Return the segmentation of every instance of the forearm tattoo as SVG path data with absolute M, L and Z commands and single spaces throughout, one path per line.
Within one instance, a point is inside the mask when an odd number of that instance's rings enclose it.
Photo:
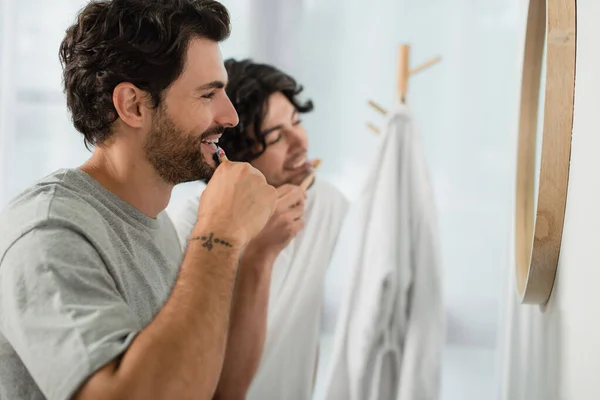
M 213 243 L 219 245 L 226 247 L 233 247 L 231 244 L 224 240 L 223 239 L 214 237 L 214 235 L 212 232 L 207 236 L 199 236 L 190 238 L 190 241 L 194 241 L 198 240 L 202 241 L 202 247 L 206 248 L 209 251 L 213 249 Z

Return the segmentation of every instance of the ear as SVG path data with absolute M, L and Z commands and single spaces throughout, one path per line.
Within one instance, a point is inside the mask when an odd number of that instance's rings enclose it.
M 128 82 L 122 82 L 116 86 L 113 92 L 113 103 L 120 119 L 126 124 L 134 128 L 140 128 L 144 126 L 144 120 L 149 116 L 147 115 L 150 111 L 148 105 L 148 97 L 145 92 L 141 90 L 134 85 Z

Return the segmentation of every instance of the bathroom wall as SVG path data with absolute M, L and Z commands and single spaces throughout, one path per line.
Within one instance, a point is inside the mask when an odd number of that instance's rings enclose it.
M 597 44 L 600 28 L 597 22 L 600 18 L 600 3 L 594 0 L 577 0 L 577 50 L 574 116 L 568 193 L 562 243 L 558 269 L 552 296 L 546 307 L 518 306 L 512 318 L 513 325 L 506 343 L 506 357 L 509 361 L 505 364 L 503 392 L 503 400 L 592 400 L 600 398 L 600 387 L 596 374 L 600 367 L 600 293 L 597 286 L 600 282 L 600 256 L 598 252 L 598 240 L 600 228 L 600 180 L 596 177 L 600 167 L 598 155 L 600 144 L 598 110 L 599 105 L 600 79 L 597 72 L 600 68 L 600 50 Z

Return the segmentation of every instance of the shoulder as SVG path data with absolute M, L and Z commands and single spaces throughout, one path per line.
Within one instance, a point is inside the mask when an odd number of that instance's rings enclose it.
M 308 196 L 306 207 L 306 217 L 314 222 L 318 220 L 320 225 L 326 228 L 336 237 L 349 209 L 349 203 L 345 195 L 335 186 L 326 180 L 319 178 L 307 192 Z
M 93 230 L 105 223 L 97 207 L 94 206 L 93 195 L 72 181 L 69 170 L 60 170 L 46 177 L 27 189 L 10 202 L 0 214 L 0 256 L 19 238 L 36 229 L 48 227 L 75 232 L 84 232 Z
M 201 182 L 196 182 L 188 188 L 176 198 L 173 198 L 166 211 L 176 232 L 182 247 L 184 247 L 188 237 L 196 223 L 200 200 L 202 193 L 207 186 Z
M 194 182 L 191 184 L 179 185 L 175 188 L 170 202 L 166 210 L 170 217 L 174 220 L 181 214 L 187 214 L 191 209 L 196 215 L 196 211 L 199 205 L 201 196 L 206 186 L 206 184 L 202 182 Z
M 309 197 L 312 190 L 314 193 L 315 200 L 319 202 L 326 202 L 334 207 L 338 207 L 345 212 L 348 208 L 349 202 L 345 195 L 334 185 L 328 181 L 322 178 L 318 178 L 313 185 L 309 190 Z

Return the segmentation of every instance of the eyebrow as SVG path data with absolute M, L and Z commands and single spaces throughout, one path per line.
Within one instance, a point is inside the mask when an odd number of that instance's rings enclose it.
M 262 131 L 259 133 L 261 136 L 265 136 L 270 133 L 283 128 L 283 125 L 277 125 L 273 127 L 266 130 Z M 298 110 L 294 108 L 293 113 L 292 111 L 291 119 L 293 120 L 296 115 L 298 114 Z
M 221 81 L 213 81 L 206 84 L 200 86 L 196 88 L 196 91 L 201 92 L 199 91 L 204 91 L 212 89 L 221 89 L 225 87 L 226 86 L 225 82 Z

